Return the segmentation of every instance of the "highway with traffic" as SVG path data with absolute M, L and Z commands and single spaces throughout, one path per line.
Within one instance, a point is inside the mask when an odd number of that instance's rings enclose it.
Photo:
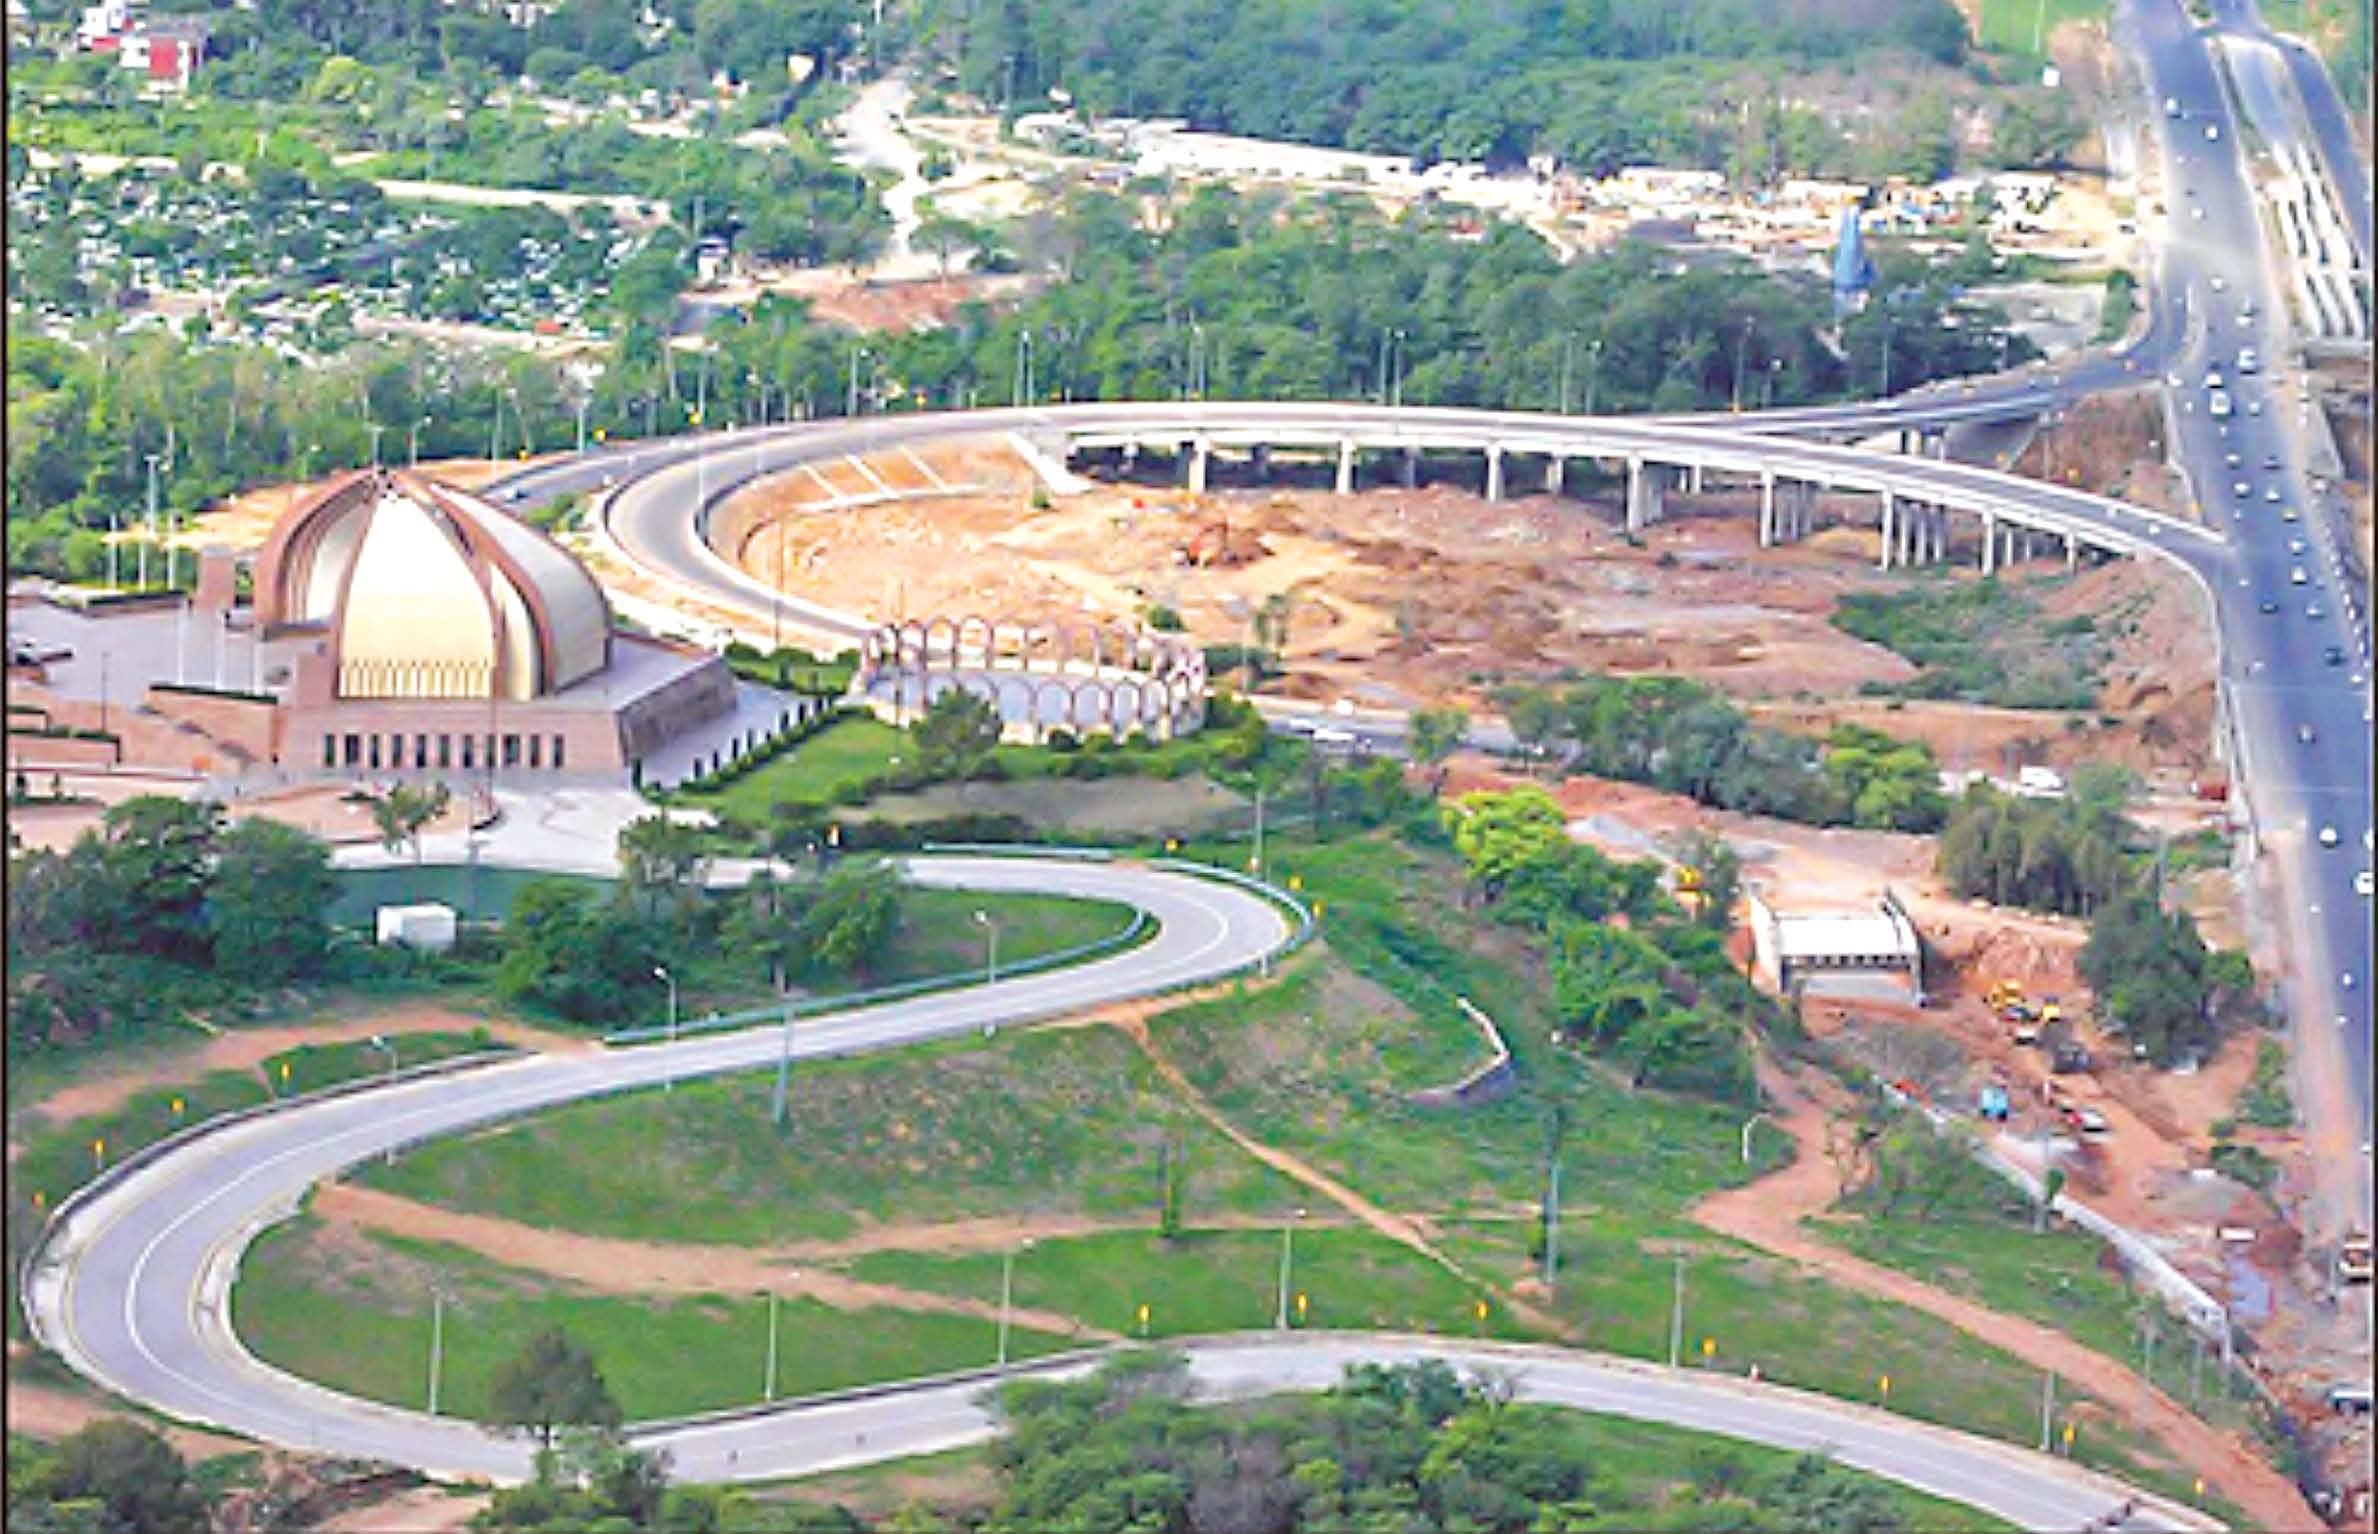
M 2290 345 L 2227 104 L 2200 35 L 2172 0 L 2123 0 L 2121 16 L 2164 122 L 2170 230 L 2144 335 L 2124 353 L 1893 402 L 1701 420 L 1614 420 L 1380 406 L 1210 402 L 1094 405 L 870 417 L 595 451 L 518 474 L 497 492 L 517 503 L 608 488 L 608 529 L 628 556 L 671 585 L 731 611 L 855 638 L 860 617 L 779 596 L 722 561 L 701 537 L 708 507 L 736 483 L 807 459 L 994 431 L 1044 437 L 1105 431 L 1311 435 L 1328 428 L 1383 442 L 1704 463 L 1719 472 L 1792 474 L 2077 533 L 2095 546 L 2174 561 L 2208 593 L 2242 786 L 2276 879 L 2304 1070 L 2333 1061 L 2358 1123 L 2370 1106 L 2368 642 L 2366 596 L 2348 582 L 2325 518 L 2309 516 L 2300 402 L 2284 381 Z M 53 1219 L 24 1295 L 40 1337 L 89 1379 L 167 1413 L 297 1447 L 397 1461 L 442 1473 L 515 1478 L 528 1468 L 525 1446 L 470 1425 L 350 1399 L 266 1368 L 243 1349 L 230 1324 L 229 1288 L 247 1244 L 322 1179 L 393 1147 L 598 1094 L 811 1056 L 887 1048 L 1147 994 L 1254 964 L 1290 934 L 1277 906 L 1231 885 L 1125 865 L 973 858 L 916 860 L 918 877 L 958 887 L 1091 895 L 1140 905 L 1161 923 L 1150 946 L 1071 969 L 799 1023 L 596 1055 L 541 1057 L 370 1088 L 209 1129 L 96 1186 Z M 1302 1338 L 1199 1346 L 1200 1378 L 1237 1390 L 1325 1384 L 1343 1361 L 1421 1352 L 1513 1369 L 1522 1395 L 1671 1421 L 1787 1446 L 1825 1443 L 1843 1460 L 1973 1504 L 2024 1527 L 2074 1527 L 2132 1494 L 2063 1463 L 1820 1398 L 1553 1351 L 1526 1354 L 1415 1339 Z M 2065 489 L 1964 465 L 1797 440 L 2020 415 L 2162 374 L 2177 451 L 2209 530 Z M 973 1440 L 989 1432 L 970 1380 L 642 1433 L 695 1479 L 781 1475 Z M 2367 1160 L 2355 1155 L 2329 1179 L 2331 1221 L 2368 1204 Z M 2130 1527 L 2203 1527 L 2196 1515 L 2147 1500 Z M 2268 360 L 2241 372 L 2243 347 Z

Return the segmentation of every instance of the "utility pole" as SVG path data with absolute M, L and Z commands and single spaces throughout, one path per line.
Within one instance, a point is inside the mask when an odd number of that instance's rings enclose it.
M 763 1388 L 763 1402 L 773 1402 L 776 1392 L 778 1343 L 778 1296 L 772 1288 L 767 1294 L 767 1344 Z
M 782 995 L 784 1008 L 780 1054 L 772 1097 L 772 1122 L 781 1131 L 786 1125 L 789 1112 L 789 1086 L 793 1052 L 794 1013 L 789 992 Z
M 2041 1424 L 2039 1449 L 2042 1454 L 2049 1452 L 2051 1447 L 2055 1384 L 2055 1373 L 2051 1370 L 2044 1376 L 2041 1412 Z
M 1682 1328 L 1682 1306 L 1684 1291 L 1684 1257 L 1680 1254 L 1674 1258 L 1674 1270 L 1668 1364 L 1672 1369 L 1680 1365 Z
M 379 422 L 366 422 L 367 429 L 370 434 L 370 462 L 372 467 L 377 468 L 380 464 L 380 441 L 384 428 Z
M 1599 360 L 1603 347 L 1603 340 L 1598 337 L 1589 345 L 1589 363 L 1584 413 L 1589 416 L 1595 413 Z
M 1256 785 L 1255 802 L 1254 847 L 1251 870 L 1260 876 L 1262 871 L 1265 822 L 1264 817 L 1265 794 L 1260 779 Z
M 1296 1223 L 1305 1217 L 1306 1211 L 1301 1205 L 1293 1211 L 1292 1218 L 1282 1226 L 1282 1254 L 1278 1288 L 1275 1329 L 1285 1331 L 1288 1327 L 1288 1309 L 1292 1278 L 1293 1256 L 1293 1234 Z
M 147 589 L 148 545 L 156 536 L 158 494 L 157 471 L 161 455 L 148 453 L 145 457 L 147 468 L 146 507 L 144 536 L 138 551 L 138 584 L 143 591 Z
M 1557 1147 L 1548 1168 L 1544 1218 L 1545 1251 L 1544 1262 L 1544 1280 L 1548 1288 L 1554 1283 L 1557 1275 L 1559 1251 L 1560 1179 L 1560 1162 Z
M 1571 394 L 1571 376 L 1576 337 L 1576 332 L 1570 331 L 1563 335 L 1558 388 L 1558 413 L 1565 416 L 1569 413 Z
M 1006 1249 L 1002 1257 L 1002 1277 L 997 1350 L 997 1367 L 1004 1369 L 1008 1363 L 1014 1265 L 1020 1251 L 1030 1249 L 1033 1244 L 1032 1238 L 1025 1238 L 1017 1246 Z
M 427 1392 L 427 1413 L 434 1418 L 438 1413 L 442 1355 L 443 1308 L 444 1298 L 442 1287 L 432 1287 L 433 1307 L 432 1340 Z

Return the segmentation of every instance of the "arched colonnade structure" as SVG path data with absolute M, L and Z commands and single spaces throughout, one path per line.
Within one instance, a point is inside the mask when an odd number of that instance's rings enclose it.
M 1204 720 L 1208 668 L 1201 648 L 1190 641 L 1128 625 L 1053 617 L 1036 620 L 1001 620 L 967 614 L 916 619 L 875 627 L 862 640 L 855 688 L 874 711 L 897 725 L 911 722 L 942 693 L 959 687 L 981 696 L 998 710 L 1006 738 L 1036 744 L 1058 731 L 1166 740 L 1196 730 Z

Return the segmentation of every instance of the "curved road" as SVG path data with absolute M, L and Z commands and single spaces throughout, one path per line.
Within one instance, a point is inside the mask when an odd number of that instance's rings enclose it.
M 310 1451 L 392 1461 L 444 1476 L 518 1481 L 532 1470 L 528 1443 L 461 1422 L 351 1398 L 273 1370 L 250 1356 L 230 1328 L 229 1291 L 244 1249 L 258 1232 L 292 1212 L 314 1183 L 385 1150 L 555 1105 L 671 1079 L 759 1068 L 777 1059 L 783 1035 L 768 1028 L 603 1054 L 540 1057 L 333 1096 L 202 1133 L 62 1210 L 33 1272 L 26 1299 L 39 1336 L 87 1377 L 166 1413 Z M 1187 1346 L 1196 1380 L 1212 1396 L 1324 1388 L 1351 1362 L 1433 1358 L 1506 1375 L 1524 1399 L 1668 1423 L 1791 1449 L 1811 1449 L 2029 1528 L 2068 1528 L 2106 1517 L 2136 1491 L 2067 1462 L 1808 1393 L 1556 1349 L 1321 1334 L 1200 1340 Z M 865 1052 L 1050 1015 L 1220 975 L 1278 949 L 1290 930 L 1270 903 L 1237 887 L 1136 866 L 1027 859 L 935 857 L 911 860 L 918 881 L 950 887 L 1063 893 L 1139 904 L 1161 923 L 1155 940 L 1131 953 L 1060 972 L 800 1022 L 792 1041 L 798 1058 Z M 678 1474 L 698 1481 L 783 1477 L 981 1441 L 996 1429 L 980 1400 L 991 1375 L 981 1374 L 635 1431 L 638 1444 L 671 1453 Z M 2186 1508 L 2145 1497 L 2124 1528 L 2194 1530 L 2219 1526 Z M 1093 1367 L 1081 1359 L 1018 1368 L 1016 1375 L 1067 1376 Z

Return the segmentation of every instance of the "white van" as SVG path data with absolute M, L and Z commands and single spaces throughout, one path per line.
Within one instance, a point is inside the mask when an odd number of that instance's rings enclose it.
M 2210 393 L 2208 404 L 2209 413 L 2216 418 L 2224 418 L 2230 416 L 2232 412 L 2231 402 L 2227 394 L 2217 389 Z
M 2259 360 L 2256 350 L 2250 347 L 2240 348 L 2236 363 L 2236 371 L 2243 376 L 2256 373 L 2259 368 Z

